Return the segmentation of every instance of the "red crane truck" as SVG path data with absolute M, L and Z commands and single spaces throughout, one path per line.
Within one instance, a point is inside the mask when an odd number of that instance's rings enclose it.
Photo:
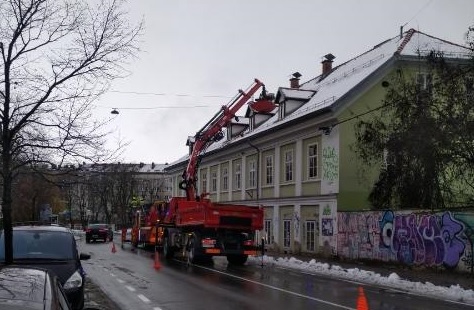
M 256 102 L 273 104 L 268 100 L 263 83 L 256 79 L 247 91 L 239 90 L 237 97 L 219 111 L 195 136 L 188 139 L 188 145 L 192 146 L 192 151 L 189 158 L 187 166 L 182 176 L 183 180 L 179 183 L 179 187 L 186 192 L 186 197 L 172 197 L 168 203 L 159 212 L 157 245 L 162 247 L 165 258 L 169 259 L 178 253 L 187 259 L 188 263 L 210 261 L 213 256 L 226 256 L 229 263 L 238 265 L 242 265 L 246 262 L 249 255 L 256 255 L 259 247 L 255 239 L 255 232 L 263 228 L 263 208 L 256 206 L 216 203 L 211 202 L 207 193 L 197 194 L 197 176 L 199 162 L 205 151 L 211 144 L 218 141 L 224 137 L 222 129 L 230 124 L 239 109 L 262 87 L 262 92 Z

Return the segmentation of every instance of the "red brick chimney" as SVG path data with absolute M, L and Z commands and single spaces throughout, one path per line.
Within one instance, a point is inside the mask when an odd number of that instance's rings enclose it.
M 320 63 L 322 63 L 322 75 L 326 75 L 330 73 L 332 69 L 332 65 L 333 61 L 335 58 L 335 56 L 331 54 L 328 54 L 324 56 L 324 60 Z
M 298 72 L 296 72 L 292 74 L 292 78 L 290 78 L 290 87 L 293 88 L 299 88 L 299 79 L 301 76 L 302 75 Z

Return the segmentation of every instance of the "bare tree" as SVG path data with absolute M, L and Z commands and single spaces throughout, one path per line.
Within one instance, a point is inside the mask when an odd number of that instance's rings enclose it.
M 104 122 L 94 122 L 91 114 L 92 102 L 107 89 L 111 80 L 125 74 L 124 66 L 138 51 L 138 41 L 142 28 L 142 23 L 132 25 L 128 22 L 123 0 L 82 1 L 78 0 L 6 0 L 0 2 L 0 134 L 1 177 L 3 182 L 2 203 L 5 234 L 5 259 L 7 264 L 13 262 L 11 209 L 12 205 L 12 182 L 18 167 L 22 165 L 41 162 L 62 164 L 81 161 L 85 159 L 96 162 L 105 159 L 110 153 L 103 147 L 105 135 Z

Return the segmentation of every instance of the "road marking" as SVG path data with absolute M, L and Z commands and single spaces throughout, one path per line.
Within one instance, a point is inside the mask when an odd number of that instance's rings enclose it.
M 203 269 L 221 274 L 238 279 L 244 281 L 245 281 L 265 287 L 280 291 L 289 294 L 304 298 L 310 299 L 321 303 L 326 304 L 343 309 L 350 310 L 356 310 L 355 308 L 349 307 L 339 304 L 334 303 L 324 300 L 310 296 L 305 295 L 295 292 L 287 290 L 270 285 L 238 276 L 230 274 L 217 270 L 197 265 L 194 265 L 194 267 L 202 268 Z
M 148 298 L 141 294 L 139 294 L 137 295 L 139 299 L 140 299 L 145 303 L 149 303 L 151 302 Z
M 126 282 L 125 281 L 121 279 L 117 278 L 117 281 L 122 284 Z
M 129 291 L 134 292 L 137 290 L 133 287 L 127 285 L 125 286 Z
M 159 307 L 154 307 L 153 310 L 163 310 Z

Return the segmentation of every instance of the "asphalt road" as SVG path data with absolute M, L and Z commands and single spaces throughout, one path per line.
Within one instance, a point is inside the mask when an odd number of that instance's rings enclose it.
M 121 307 L 115 303 L 109 296 L 103 292 L 101 288 L 97 285 L 90 279 L 88 279 L 85 284 L 85 307 L 97 308 L 103 310 L 117 310 Z
M 370 309 L 423 309 L 428 307 L 432 309 L 474 309 L 468 306 L 414 295 L 409 293 L 381 287 L 287 270 L 270 266 L 261 267 L 257 266 L 234 267 L 227 265 L 225 258 L 215 260 L 212 266 L 189 266 L 177 260 L 169 261 L 159 260 L 159 270 L 154 269 L 153 254 L 142 250 L 131 251 L 129 245 L 122 249 L 117 245 L 117 253 L 112 253 L 110 244 L 96 243 L 81 246 L 83 251 L 92 255 L 90 260 L 83 263 L 89 278 L 97 284 L 87 283 L 88 290 L 86 300 L 96 306 L 101 306 L 103 310 L 116 309 L 154 310 L 219 309 L 298 309 L 355 309 L 359 300 L 359 290 L 363 288 Z M 101 287 L 105 294 L 97 286 Z

